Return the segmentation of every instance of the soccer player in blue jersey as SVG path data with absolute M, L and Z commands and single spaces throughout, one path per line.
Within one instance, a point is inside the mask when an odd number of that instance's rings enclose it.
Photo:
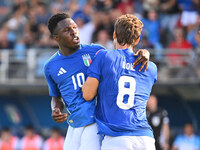
M 97 106 L 95 116 L 95 118 L 99 128 L 99 134 L 105 135 L 102 144 L 101 150 L 155 150 L 155 142 L 152 130 L 146 118 L 146 104 L 150 94 L 153 85 L 157 79 L 157 66 L 152 62 L 148 63 L 149 67 L 145 73 L 144 68 L 140 73 L 139 69 L 140 65 L 133 69 L 132 64 L 137 57 L 133 55 L 132 47 L 133 47 L 138 43 L 143 24 L 137 17 L 127 14 L 118 18 L 115 24 L 113 36 L 114 40 L 115 50 L 109 51 L 103 50 L 98 52 L 95 57 L 88 70 L 88 77 L 82 88 L 84 98 L 88 101 L 95 97 L 97 93 Z
M 94 99 L 88 102 L 82 97 L 82 93 L 81 88 L 84 82 L 85 82 L 87 69 L 91 62 L 94 56 L 97 51 L 104 48 L 98 45 L 84 45 L 80 44 L 78 33 L 78 29 L 76 23 L 72 20 L 68 14 L 64 13 L 59 13 L 54 15 L 49 19 L 48 26 L 49 30 L 54 38 L 57 42 L 59 46 L 59 51 L 54 54 L 48 61 L 45 65 L 44 70 L 49 89 L 49 94 L 52 98 L 51 103 L 52 112 L 52 116 L 53 120 L 59 123 L 63 123 L 67 119 L 69 125 L 64 145 L 64 150 L 100 150 L 99 136 L 97 133 L 97 126 L 95 122 L 94 115 L 96 102 Z M 145 51 L 140 51 L 141 59 L 135 62 L 136 65 L 141 62 L 145 65 L 147 61 L 145 61 L 146 56 Z M 69 116 L 65 113 L 62 112 L 65 104 L 69 113 Z

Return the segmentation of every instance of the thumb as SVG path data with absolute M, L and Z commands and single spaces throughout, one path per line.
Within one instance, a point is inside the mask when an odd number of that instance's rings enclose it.
M 54 111 L 54 112 L 59 113 L 61 112 L 59 108 L 55 108 Z

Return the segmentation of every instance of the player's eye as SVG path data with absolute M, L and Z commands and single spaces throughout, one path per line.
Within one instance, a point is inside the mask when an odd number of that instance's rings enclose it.
M 69 32 L 69 28 L 65 28 L 64 31 L 65 32 Z

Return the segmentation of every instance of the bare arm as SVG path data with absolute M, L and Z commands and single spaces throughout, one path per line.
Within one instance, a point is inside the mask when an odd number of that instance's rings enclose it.
M 171 150 L 178 150 L 174 145 Z
M 82 87 L 83 97 L 86 101 L 92 100 L 97 94 L 97 90 L 98 88 L 99 82 L 96 78 L 88 77 L 86 81 L 83 85 Z
M 170 137 L 169 124 L 168 123 L 164 123 L 162 127 L 163 129 L 165 142 L 164 140 L 164 147 L 162 147 L 166 150 L 170 149 L 169 148 L 169 135 Z
M 62 123 L 67 119 L 67 115 L 66 113 L 62 113 L 62 112 L 64 108 L 64 104 L 61 97 L 52 97 L 51 103 L 52 115 L 53 120 L 58 123 Z

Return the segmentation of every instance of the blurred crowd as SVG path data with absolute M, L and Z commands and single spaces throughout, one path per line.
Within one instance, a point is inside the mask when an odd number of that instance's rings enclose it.
M 64 141 L 64 137 L 61 134 L 58 128 L 52 128 L 49 135 L 46 137 L 42 136 L 42 135 L 37 133 L 33 127 L 34 126 L 29 125 L 25 128 L 24 133 L 24 135 L 20 138 L 12 133 L 12 131 L 8 128 L 4 128 L 1 130 L 0 143 L 0 150 L 62 150 L 63 148 Z
M 200 51 L 200 36 L 198 32 L 200 24 L 200 4 L 199 0 L 53 0 L 49 1 L 45 0 L 19 0 L 9 1 L 0 0 L 0 49 L 8 49 L 13 50 L 16 55 L 24 55 L 29 48 L 57 48 L 57 44 L 52 38 L 47 27 L 47 23 L 50 16 L 58 12 L 65 11 L 69 12 L 72 18 L 77 23 L 79 30 L 81 43 L 86 44 L 97 43 L 102 45 L 109 50 L 114 48 L 112 41 L 113 26 L 117 17 L 123 14 L 129 13 L 135 15 L 141 19 L 144 25 L 140 42 L 137 48 L 145 48 L 151 50 L 151 49 L 157 61 L 163 60 L 163 54 L 167 58 L 166 63 L 171 66 L 185 66 L 189 64 L 191 69 L 190 61 L 197 60 L 192 68 L 195 68 L 200 62 L 196 59 L 198 59 Z M 200 69 L 195 70 L 193 76 L 200 77 Z M 187 76 L 188 70 L 183 70 L 180 76 L 182 75 Z M 195 51 L 194 58 L 190 55 Z M 165 75 L 167 73 L 163 71 Z M 166 49 L 169 51 L 164 51 Z
M 47 21 L 51 15 L 61 11 L 66 11 L 70 13 L 72 17 L 79 27 L 81 43 L 85 44 L 96 43 L 102 44 L 104 46 L 108 49 L 113 49 L 112 41 L 113 25 L 116 18 L 122 14 L 131 13 L 129 14 L 134 14 L 141 19 L 144 25 L 140 44 L 139 48 L 152 48 L 156 49 L 159 59 L 159 54 L 162 48 L 170 48 L 187 49 L 196 48 L 199 46 L 200 40 L 197 33 L 198 27 L 200 23 L 199 8 L 199 0 L 57 0 L 53 1 L 37 0 L 30 0 L 28 1 L 24 0 L 6 1 L 0 0 L 1 15 L 0 16 L 0 23 L 1 27 L 0 32 L 0 49 L 16 49 L 56 47 L 56 43 L 52 39 L 47 28 Z

